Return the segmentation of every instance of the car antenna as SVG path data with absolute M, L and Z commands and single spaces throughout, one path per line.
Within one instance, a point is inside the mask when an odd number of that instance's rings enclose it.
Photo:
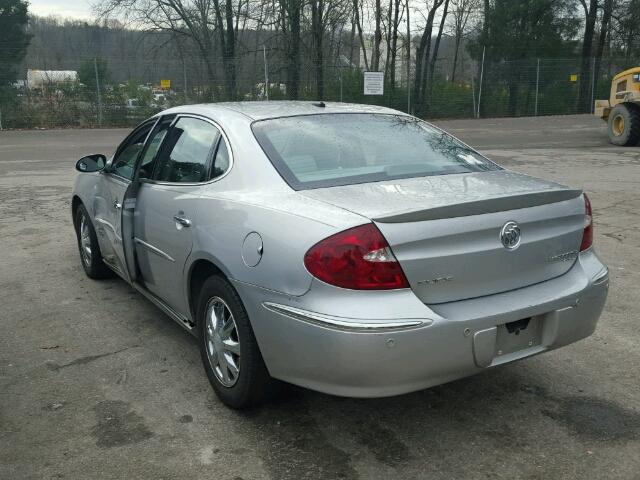
M 321 101 L 317 103 L 312 103 L 313 106 L 314 104 L 314 106 L 323 108 L 326 107 L 325 103 L 322 101 Z

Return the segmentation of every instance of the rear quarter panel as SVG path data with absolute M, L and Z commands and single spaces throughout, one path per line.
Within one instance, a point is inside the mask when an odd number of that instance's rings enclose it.
M 304 266 L 304 255 L 309 248 L 322 239 L 344 229 L 367 222 L 364 218 L 346 211 L 300 196 L 294 192 L 234 191 L 202 197 L 193 249 L 189 261 L 190 265 L 201 259 L 208 259 L 218 266 L 232 280 L 294 296 L 301 296 L 310 289 L 312 278 Z M 243 258 L 243 246 L 248 235 L 256 232 L 262 240 L 262 255 L 257 265 L 249 266 Z M 253 254 L 256 246 L 247 244 L 246 253 Z

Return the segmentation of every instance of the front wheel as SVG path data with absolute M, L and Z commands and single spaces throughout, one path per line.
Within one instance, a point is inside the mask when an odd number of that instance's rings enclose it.
M 249 407 L 264 402 L 274 395 L 277 383 L 270 377 L 263 360 L 247 314 L 239 296 L 231 284 L 225 278 L 213 276 L 205 281 L 200 293 L 197 314 L 199 330 L 199 346 L 205 371 L 214 390 L 221 401 L 230 407 L 238 409 Z
M 87 276 L 93 279 L 98 279 L 112 277 L 114 274 L 103 262 L 95 230 L 91 222 L 88 212 L 83 205 L 79 205 L 76 212 L 75 219 L 76 234 L 81 261 L 84 270 Z
M 624 146 L 629 146 L 636 145 L 640 139 L 640 108 L 632 104 L 619 104 L 614 107 L 611 112 L 608 119 L 608 130 L 610 142 L 615 145 Z

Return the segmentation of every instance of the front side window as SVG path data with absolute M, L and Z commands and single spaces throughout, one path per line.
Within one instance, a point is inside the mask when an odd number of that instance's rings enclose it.
M 153 175 L 154 180 L 176 183 L 196 183 L 208 180 L 211 163 L 220 134 L 216 127 L 205 121 L 196 118 L 184 117 L 179 119 L 169 131 Z
M 126 179 L 132 179 L 137 159 L 144 146 L 146 138 L 153 126 L 153 121 L 138 128 L 119 148 L 113 160 L 111 171 L 117 175 Z
M 449 135 L 417 119 L 396 115 L 370 114 L 318 114 L 314 115 L 287 117 L 254 122 L 252 129 L 258 141 L 280 175 L 295 189 L 319 188 L 413 177 L 494 170 L 501 168 Z
M 154 169 L 155 164 L 157 160 L 158 152 L 166 135 L 168 132 L 174 117 L 170 116 L 171 117 L 164 117 L 161 119 L 152 133 L 146 149 L 143 154 L 142 158 L 140 162 L 139 175 L 140 178 L 150 178 Z

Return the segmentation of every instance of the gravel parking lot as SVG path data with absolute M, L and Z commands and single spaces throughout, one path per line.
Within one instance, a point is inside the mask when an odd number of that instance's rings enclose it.
M 596 247 L 611 272 L 611 288 L 608 302 L 595 335 L 572 346 L 455 382 L 405 396 L 374 400 L 342 399 L 295 388 L 278 402 L 244 414 L 229 410 L 218 401 L 205 378 L 195 340 L 120 280 L 92 281 L 85 277 L 80 264 L 70 216 L 70 197 L 76 159 L 88 153 L 109 153 L 126 134 L 126 130 L 0 131 L 0 479 L 45 478 L 86 479 L 90 478 L 335 479 L 453 479 L 640 478 L 640 306 L 640 149 L 609 146 L 604 123 L 589 116 L 560 117 L 437 122 L 505 167 L 585 189 L 590 195 L 595 212 Z

